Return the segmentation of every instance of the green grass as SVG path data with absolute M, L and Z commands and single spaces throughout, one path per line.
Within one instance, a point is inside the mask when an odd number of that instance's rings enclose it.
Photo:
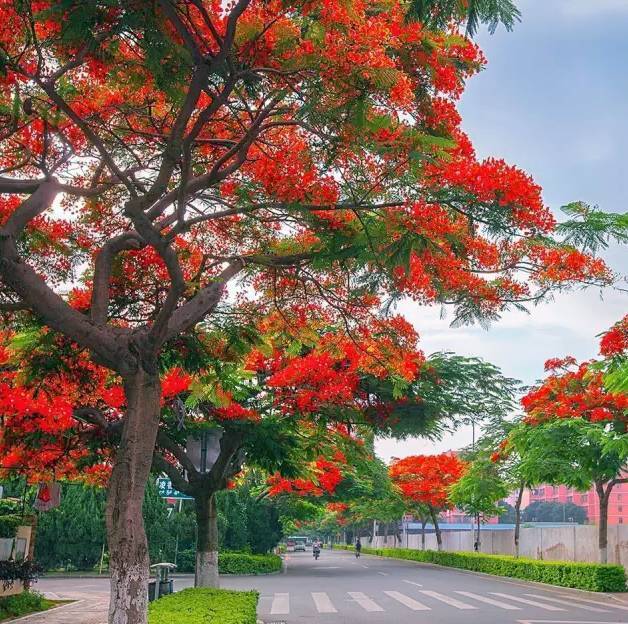
M 544 583 L 560 586 L 598 592 L 626 592 L 626 576 L 624 568 L 618 565 L 572 562 L 535 560 L 502 555 L 493 555 L 471 552 L 453 552 L 405 549 L 375 549 L 362 547 L 362 553 L 380 556 L 435 564 L 462 569 Z
M 10 596 L 0 597 L 0 621 L 5 621 L 8 619 L 43 611 L 47 610 L 61 603 L 59 602 L 46 599 L 41 594 L 29 591 Z
M 256 624 L 257 618 L 257 605 L 259 594 L 254 591 L 241 592 L 236 591 L 200 588 L 202 589 L 188 589 L 164 597 L 154 602 L 149 605 L 149 624 Z

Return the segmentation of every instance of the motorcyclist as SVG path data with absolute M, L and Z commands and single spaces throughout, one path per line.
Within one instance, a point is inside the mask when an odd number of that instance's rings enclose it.
M 313 545 L 313 556 L 317 559 L 319 555 L 320 557 L 321 548 L 321 544 L 319 540 L 314 540 Z
M 361 552 L 362 546 L 361 542 L 360 537 L 358 537 L 355 544 L 355 550 L 356 558 L 360 556 Z

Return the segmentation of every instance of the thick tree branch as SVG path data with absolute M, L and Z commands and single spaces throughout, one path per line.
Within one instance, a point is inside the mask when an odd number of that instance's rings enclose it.
M 129 232 L 116 237 L 107 242 L 96 256 L 90 311 L 92 321 L 97 325 L 104 325 L 107 320 L 107 313 L 109 302 L 109 288 L 112 270 L 112 264 L 116 255 L 125 250 L 136 249 L 141 248 L 141 242 L 137 233 Z
M 193 327 L 199 322 L 217 306 L 224 292 L 227 283 L 244 268 L 245 263 L 239 259 L 230 264 L 217 276 L 213 282 L 200 290 L 194 297 L 174 311 L 169 321 L 167 330 L 166 339 L 171 338 Z

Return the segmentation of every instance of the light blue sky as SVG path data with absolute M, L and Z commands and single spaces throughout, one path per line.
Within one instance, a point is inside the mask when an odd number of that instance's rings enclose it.
M 543 188 L 545 201 L 559 214 L 560 206 L 576 199 L 599 205 L 605 211 L 626 212 L 628 208 L 628 39 L 628 0 L 519 0 L 523 19 L 511 34 L 501 29 L 495 34 L 480 33 L 477 38 L 489 61 L 486 70 L 470 81 L 460 106 L 464 126 L 480 156 L 499 156 L 529 172 Z M 612 291 L 589 290 L 557 296 L 555 300 L 532 309 L 531 314 L 509 313 L 487 332 L 478 327 L 451 329 L 447 320 L 440 319 L 440 309 L 424 309 L 407 303 L 401 310 L 420 332 L 422 347 L 426 353 L 442 349 L 483 357 L 500 366 L 504 373 L 530 383 L 542 376 L 544 360 L 569 353 L 583 360 L 597 355 L 597 335 L 628 311 L 628 296 Z M 378 442 L 378 453 L 385 458 L 421 452 L 436 452 L 462 446 L 470 442 L 470 430 L 464 429 L 436 444 L 418 440 Z M 614 269 L 628 274 L 628 250 L 616 247 L 604 255 Z

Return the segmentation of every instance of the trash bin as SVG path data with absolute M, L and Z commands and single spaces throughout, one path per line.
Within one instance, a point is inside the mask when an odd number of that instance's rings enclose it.
M 165 595 L 173 593 L 173 579 L 169 578 L 169 573 L 177 567 L 175 564 L 163 562 L 150 566 L 150 569 L 155 572 L 155 580 L 149 582 L 148 592 L 149 594 L 149 601 L 153 601 Z

